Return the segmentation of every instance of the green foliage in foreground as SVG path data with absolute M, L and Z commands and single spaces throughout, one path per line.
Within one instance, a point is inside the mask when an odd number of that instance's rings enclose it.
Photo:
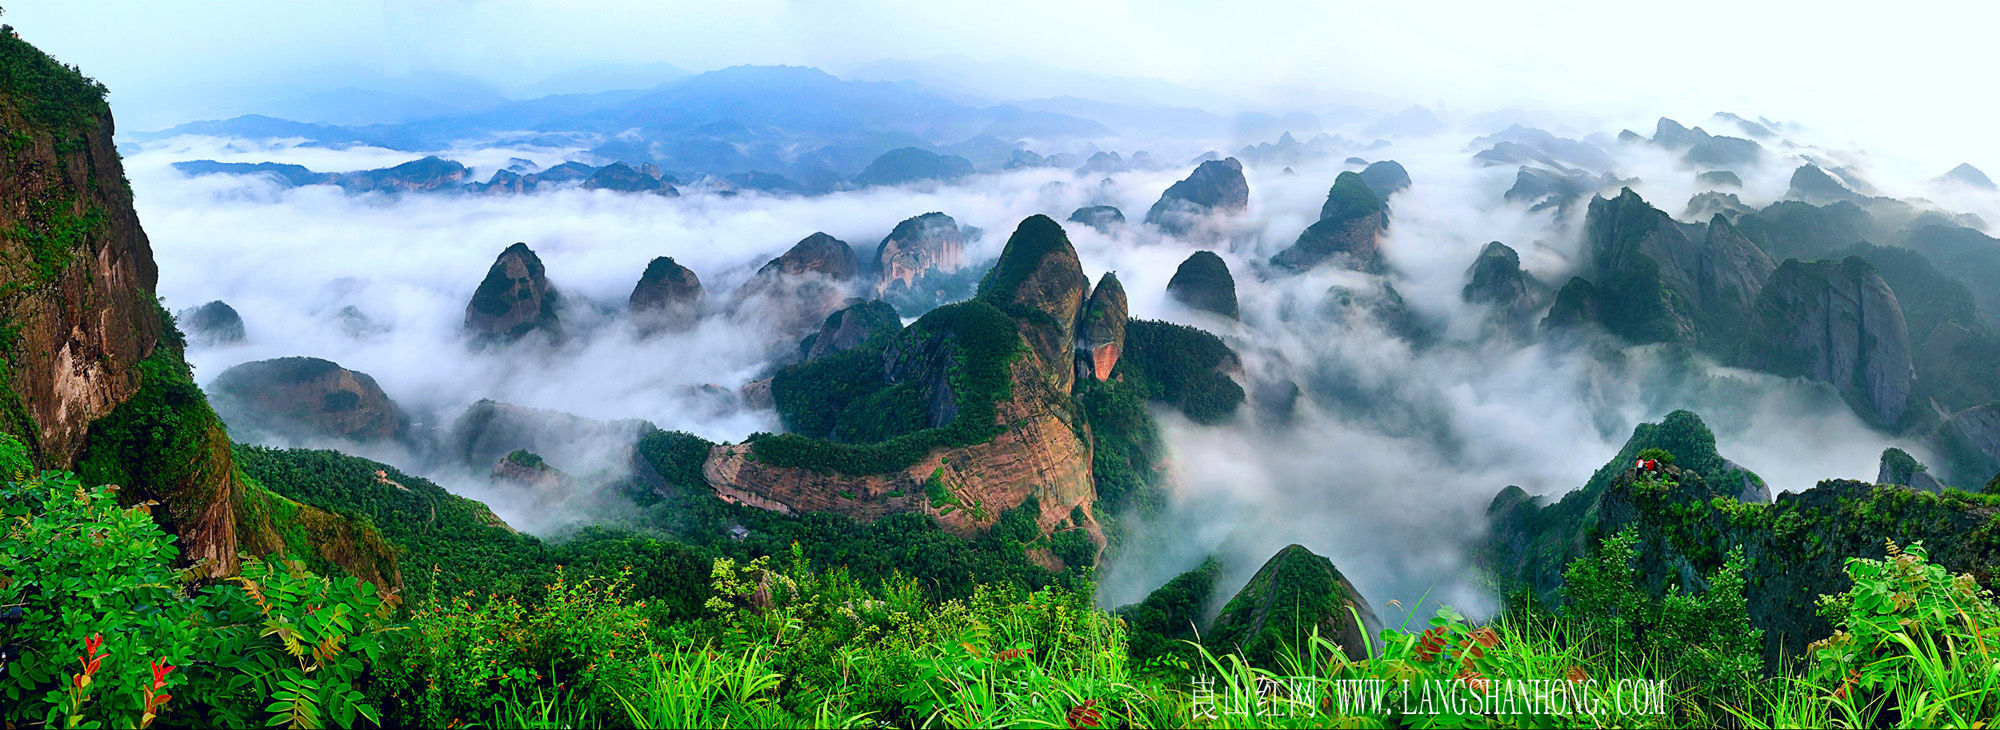
M 635 593 L 636 571 L 582 578 L 559 569 L 520 596 L 433 593 L 400 617 L 366 583 L 313 576 L 301 562 L 245 560 L 242 577 L 209 587 L 188 583 L 170 569 L 176 551 L 142 508 L 120 508 L 112 492 L 51 472 L 8 484 L 1 495 L 0 606 L 21 606 L 22 616 L 0 623 L 7 664 L 0 678 L 0 721 L 31 727 L 213 726 L 760 727 L 1362 727 L 1821 726 L 1970 727 L 2000 711 L 2000 606 L 1968 576 L 1950 576 L 1917 546 L 1847 563 L 1852 589 L 1822 602 L 1839 631 L 1814 645 L 1800 674 L 1763 678 L 1730 656 L 1754 656 L 1754 637 L 1732 650 L 1725 633 L 1743 621 L 1738 557 L 1696 597 L 1632 600 L 1630 536 L 1619 536 L 1568 570 L 1573 592 L 1565 615 L 1519 607 L 1482 626 L 1445 607 L 1426 626 L 1389 628 L 1372 638 L 1368 659 L 1354 661 L 1317 633 L 1278 648 L 1261 664 L 1187 643 L 1183 662 L 1135 668 L 1132 632 L 1148 630 L 1139 612 L 1117 617 L 1094 608 L 1089 590 L 981 585 L 964 597 L 940 601 L 913 578 L 861 581 L 842 568 L 817 569 L 805 546 L 791 546 L 785 561 L 716 559 L 693 582 L 706 597 L 693 611 L 667 610 Z M 1182 595 L 1177 611 L 1202 602 Z

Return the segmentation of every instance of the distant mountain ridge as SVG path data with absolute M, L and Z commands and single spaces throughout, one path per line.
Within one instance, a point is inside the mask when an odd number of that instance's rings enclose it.
M 445 149 L 462 140 L 548 146 L 581 146 L 600 159 L 708 175 L 777 174 L 816 189 L 853 176 L 885 152 L 901 148 L 938 149 L 986 135 L 1005 140 L 1028 138 L 1088 138 L 1112 135 L 1112 130 L 1093 120 L 1069 114 L 1011 106 L 973 107 L 910 84 L 844 80 L 815 68 L 790 66 L 736 66 L 664 83 L 650 89 L 559 95 L 501 103 L 482 111 L 445 115 L 396 124 L 341 125 L 304 123 L 260 114 L 193 122 L 155 132 L 130 134 L 131 139 L 144 142 L 186 135 L 301 138 L 314 147 L 364 145 L 411 152 Z

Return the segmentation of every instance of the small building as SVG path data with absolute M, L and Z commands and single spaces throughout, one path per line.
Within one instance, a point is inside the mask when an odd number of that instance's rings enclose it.
M 749 535 L 751 530 L 739 523 L 732 526 L 729 530 L 730 537 L 737 541 L 744 541 Z

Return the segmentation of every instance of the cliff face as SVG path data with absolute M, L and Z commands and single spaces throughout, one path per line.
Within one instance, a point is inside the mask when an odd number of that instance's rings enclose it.
M 876 254 L 876 266 L 879 278 L 875 290 L 878 296 L 898 291 L 910 291 L 920 287 L 923 278 L 933 273 L 947 274 L 956 273 L 964 266 L 963 256 L 964 236 L 961 229 L 951 217 L 940 212 L 933 212 L 902 221 L 879 245 Z
M 1914 373 L 1907 329 L 1898 300 L 1874 268 L 1856 256 L 1840 262 L 1801 262 L 1790 259 L 1776 271 L 1758 299 L 1757 349 L 1750 354 L 1750 365 L 1782 375 L 1804 377 L 1834 385 L 1864 419 L 1883 427 L 1902 425 L 1913 385 Z
M 1114 273 L 1106 273 L 1093 291 L 1083 313 L 1077 334 L 1078 379 L 1093 377 L 1100 381 L 1109 379 L 1123 351 L 1126 327 L 1129 316 L 1127 296 Z
M 0 359 L 0 427 L 30 447 L 38 467 L 75 470 L 86 482 L 120 485 L 120 498 L 129 503 L 156 500 L 155 520 L 177 537 L 185 561 L 208 560 L 212 577 L 234 573 L 239 550 L 260 554 L 289 549 L 316 553 L 385 588 L 399 584 L 392 553 L 373 530 L 270 493 L 237 473 L 222 422 L 216 418 L 181 357 L 182 341 L 167 312 L 152 298 L 158 275 L 148 240 L 137 218 L 113 141 L 113 124 L 102 88 L 9 33 L 0 33 Z M 324 528 L 307 532 L 326 540 L 288 546 L 282 532 L 302 523 Z
M 931 451 L 908 467 L 886 474 L 856 476 L 775 465 L 752 456 L 753 444 L 716 445 L 702 471 L 711 485 L 723 498 L 782 513 L 835 512 L 866 521 L 901 512 L 923 512 L 957 535 L 970 536 L 982 533 L 1006 512 L 1033 498 L 1038 502 L 1037 525 L 1047 534 L 1070 519 L 1073 508 L 1089 512 L 1095 497 L 1088 447 L 1050 400 L 1038 362 L 1020 357 L 1009 370 L 1016 396 L 997 404 L 998 421 L 1009 427 L 987 442 L 966 447 Z
M 704 478 L 719 495 L 734 501 L 780 512 L 835 512 L 867 521 L 898 512 L 923 512 L 954 533 L 970 535 L 984 532 L 1009 511 L 1033 501 L 1044 534 L 1066 526 L 1098 531 L 1091 513 L 1095 498 L 1090 431 L 1079 419 L 1071 393 L 1078 367 L 1102 354 L 1113 366 L 1120 343 L 1112 320 L 1122 320 L 1122 290 L 1111 276 L 1098 286 L 1103 317 L 1093 319 L 1082 312 L 1088 283 L 1062 229 L 1043 215 L 1023 221 L 973 300 L 935 309 L 911 325 L 874 334 L 848 350 L 788 367 L 772 380 L 776 406 L 796 432 L 746 444 L 713 446 L 703 466 Z M 840 328 L 832 321 L 820 336 L 836 336 Z
M 1186 178 L 1170 186 L 1148 212 L 1144 221 L 1172 234 L 1184 234 L 1193 229 L 1202 218 L 1213 213 L 1236 214 L 1247 208 L 1249 190 L 1239 161 L 1233 158 L 1203 162 Z
M 137 364 L 151 354 L 160 338 L 162 324 L 151 298 L 158 276 L 148 241 L 138 222 L 113 141 L 113 124 L 99 87 L 64 70 L 19 39 L 4 38 L 0 52 L 16 63 L 44 62 L 51 70 L 47 79 L 7 78 L 0 100 L 0 128 L 5 128 L 0 159 L 0 351 L 4 351 L 7 430 L 17 432 L 45 467 L 67 467 L 79 455 L 88 425 L 131 397 L 141 386 Z

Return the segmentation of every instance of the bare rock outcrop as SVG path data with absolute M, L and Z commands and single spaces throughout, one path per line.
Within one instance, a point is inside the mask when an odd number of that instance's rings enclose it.
M 408 421 L 397 406 L 368 374 L 351 371 L 323 358 L 289 357 L 240 364 L 222 373 L 212 385 L 214 408 L 225 420 L 245 430 L 244 435 L 259 435 L 293 443 L 335 440 L 374 442 L 398 439 L 408 430 Z
M 561 335 L 559 313 L 562 307 L 561 295 L 549 284 L 542 261 L 525 243 L 517 242 L 506 249 L 498 256 L 467 305 L 464 328 L 479 342 L 512 342 L 538 330 L 554 338 Z
M 692 326 L 700 316 L 705 294 L 702 284 L 694 272 L 679 264 L 671 257 L 657 257 L 649 263 L 628 299 L 628 311 L 644 331 L 681 330 Z
M 964 267 L 964 233 L 955 220 L 942 212 L 932 212 L 901 221 L 878 246 L 875 256 L 875 264 L 879 279 L 875 287 L 877 296 L 910 292 L 920 287 L 923 279 L 934 273 L 951 275 Z
M 1106 273 L 1099 281 L 1086 304 L 1077 331 L 1077 379 L 1094 378 L 1100 381 L 1108 380 L 1123 351 L 1126 325 L 1129 317 L 1127 296 L 1115 273 Z
M 1145 222 L 1172 234 L 1184 234 L 1192 230 L 1200 219 L 1215 213 L 1238 214 L 1247 208 L 1249 189 L 1239 161 L 1234 157 L 1203 162 L 1186 178 L 1169 187 L 1148 211 Z
M 1802 262 L 1788 259 L 1771 277 L 1757 301 L 1756 348 L 1749 357 L 1750 365 L 1781 375 L 1803 377 L 1833 385 L 1864 419 L 1883 428 L 1903 425 L 1915 376 L 1906 324 L 1896 296 L 1871 265 L 1856 256 L 1840 261 Z

